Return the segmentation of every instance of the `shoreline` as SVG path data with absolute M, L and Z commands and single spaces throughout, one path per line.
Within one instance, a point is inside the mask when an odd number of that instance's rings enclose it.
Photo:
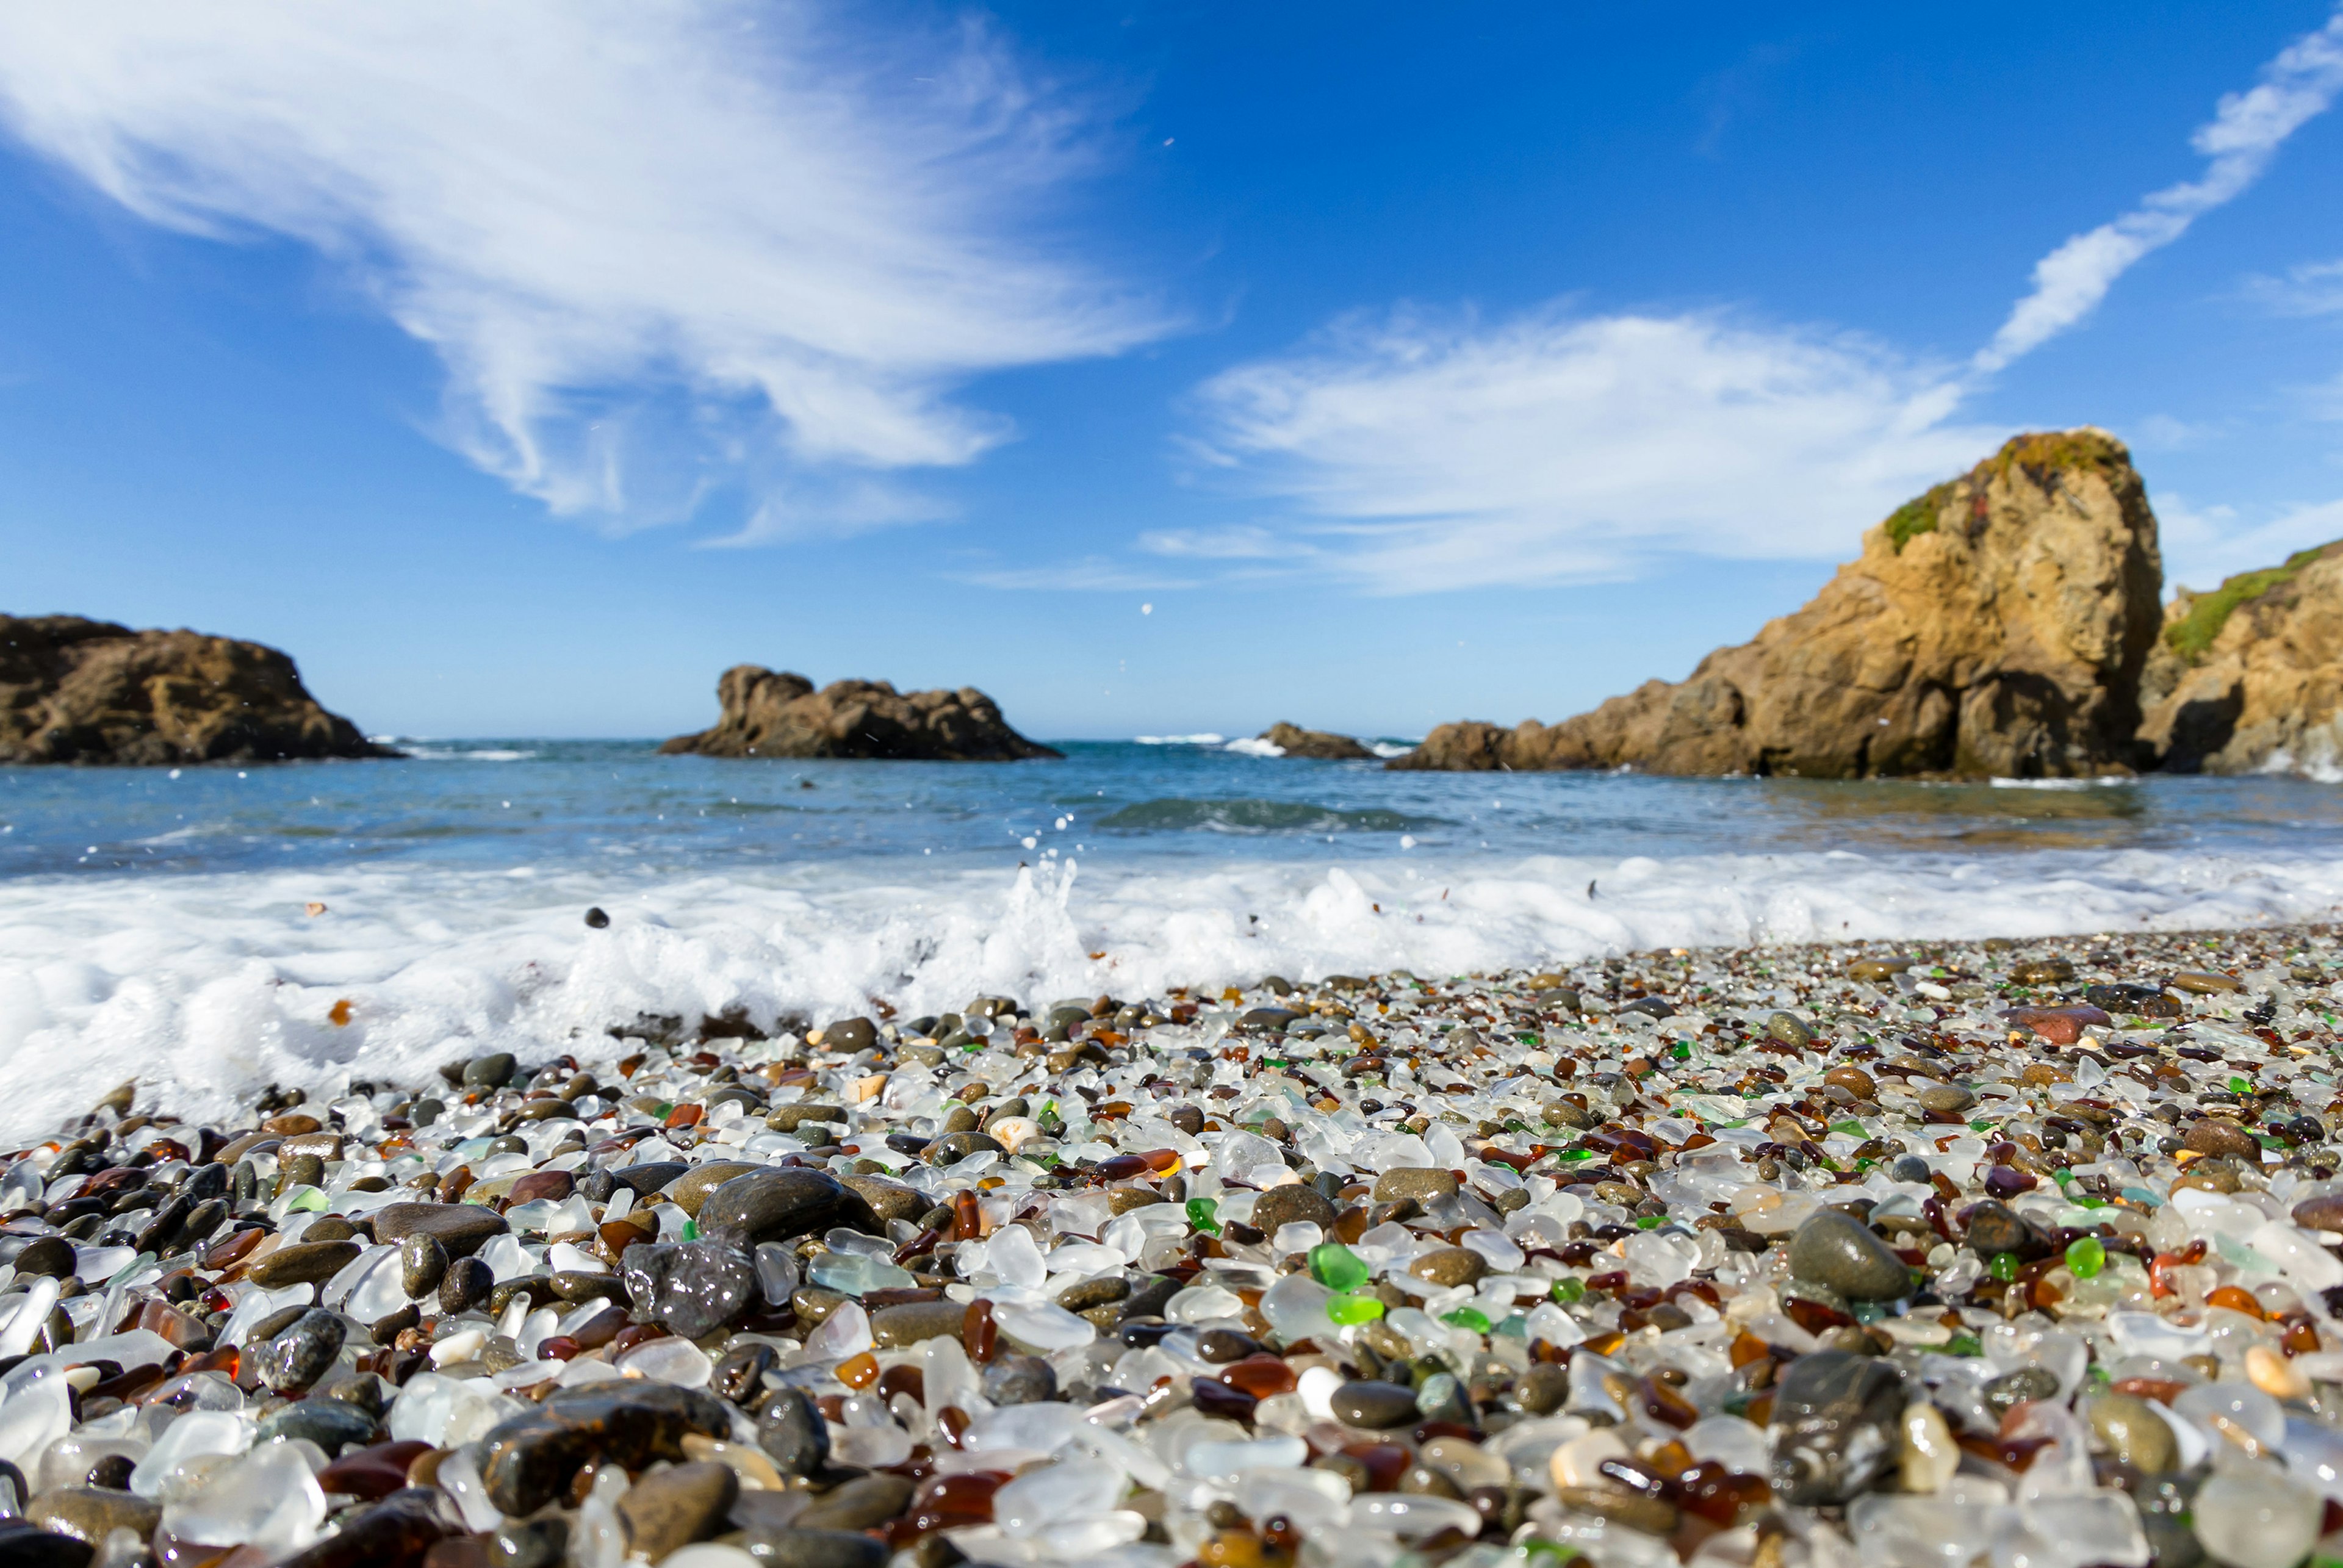
M 1641 953 L 1554 970 L 1433 980 L 1393 973 L 1086 1003 L 980 997 L 956 1017 L 827 1020 L 805 1039 L 686 1029 L 581 1041 L 567 1060 L 450 1061 L 439 1081 L 315 1101 L 287 1084 L 232 1123 L 197 1129 L 117 1091 L 75 1131 L 0 1166 L 0 1449 L 25 1523 L 127 1562 L 247 1549 L 238 1562 L 609 1564 L 625 1550 L 699 1568 L 947 1568 L 955 1562 L 1270 1568 L 1412 1553 L 1474 1568 L 1527 1568 L 1542 1554 L 1743 1568 L 1825 1532 L 1869 1553 L 1912 1528 L 2000 1529 L 2021 1471 L 2073 1466 L 2097 1557 L 2129 1540 L 2181 1561 L 2182 1532 L 2226 1556 L 2237 1529 L 2318 1532 L 2317 1464 L 2343 1451 L 2343 1276 L 2334 1010 L 2343 944 L 2327 926 L 1926 945 L 1892 958 L 1881 942 Z M 2192 1525 L 2157 1499 L 2193 1493 Z

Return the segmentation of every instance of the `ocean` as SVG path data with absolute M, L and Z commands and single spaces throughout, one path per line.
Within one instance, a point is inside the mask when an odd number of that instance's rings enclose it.
M 908 1014 L 956 1007 L 980 991 L 1041 1000 L 1396 968 L 1443 975 L 1674 946 L 2209 928 L 2332 918 L 2343 900 L 2343 789 L 2295 778 L 2151 779 L 2028 786 L 1383 772 L 1377 765 L 1260 757 L 1207 736 L 1061 744 L 1065 759 L 1004 765 L 724 760 L 657 756 L 650 742 L 405 741 L 408 760 L 158 769 L 0 769 L 0 1134 L 29 1135 L 133 1077 L 185 1115 L 216 1115 L 267 1082 L 417 1081 L 443 1061 L 492 1049 L 587 1057 L 638 1017 L 830 1018 L 886 1003 Z

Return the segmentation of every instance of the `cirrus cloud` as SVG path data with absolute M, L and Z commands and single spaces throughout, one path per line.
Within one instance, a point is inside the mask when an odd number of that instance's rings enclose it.
M 1010 435 L 1008 421 L 952 400 L 969 378 L 1002 367 L 1111 354 L 1168 330 L 1163 312 L 1048 241 L 1044 227 L 1058 194 L 1090 169 L 1083 114 L 1030 78 L 984 29 L 880 29 L 812 3 L 411 0 L 397 5 L 329 6 L 240 0 L 195 6 L 136 0 L 105 6 L 0 10 L 0 120 L 24 142 L 146 220 L 191 235 L 287 236 L 321 252 L 447 366 L 443 436 L 476 463 L 560 513 L 593 515 L 617 528 L 687 515 L 711 486 L 785 484 L 792 528 L 823 525 L 821 496 L 835 483 L 839 528 L 861 527 L 869 492 L 854 473 L 965 464 Z

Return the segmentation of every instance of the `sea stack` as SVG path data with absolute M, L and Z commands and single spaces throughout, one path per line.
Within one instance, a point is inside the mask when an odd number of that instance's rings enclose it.
M 2231 577 L 2207 594 L 2180 588 L 2167 608 L 2165 626 L 2143 676 L 2141 739 L 2167 771 L 2230 773 L 2291 771 L 2328 778 L 2343 774 L 2343 540 L 2298 552 L 2279 565 Z
M 1305 729 L 1288 722 L 1279 721 L 1256 739 L 1262 743 L 1277 749 L 1278 755 L 1295 758 L 1344 760 L 1373 759 L 1374 753 L 1353 737 L 1332 732 Z
M 322 708 L 307 689 L 290 656 L 266 645 L 184 630 L 142 630 L 75 616 L 0 617 L 0 764 L 163 765 L 391 757 L 398 754 L 367 740 L 352 722 Z
M 990 698 L 972 688 L 899 693 L 890 683 L 842 679 L 819 690 L 803 676 L 743 664 L 727 670 L 718 682 L 720 719 L 710 729 L 669 739 L 660 747 L 662 753 L 731 758 L 812 759 L 880 759 L 970 761 L 1002 761 L 1060 757 L 1061 752 L 1025 739 L 1008 724 Z
M 2152 761 L 2138 740 L 2140 676 L 2159 634 L 2161 568 L 2156 520 L 2125 446 L 2102 430 L 2087 428 L 2017 437 L 1966 475 L 1933 488 L 1865 533 L 1862 550 L 1803 609 L 1768 623 L 1752 642 L 1711 652 L 1684 682 L 1654 681 L 1552 728 L 1533 720 L 1513 729 L 1474 721 L 1442 726 L 1392 768 L 1461 769 L 1626 769 L 1674 775 L 1769 775 L 1829 779 L 1912 776 L 2062 778 L 2128 771 Z

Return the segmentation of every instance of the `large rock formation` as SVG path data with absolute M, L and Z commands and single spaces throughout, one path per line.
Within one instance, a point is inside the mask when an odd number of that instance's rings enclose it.
M 1683 683 L 1654 681 L 1553 728 L 1531 721 L 1511 730 L 1476 721 L 1441 727 L 1394 769 L 1622 769 L 1675 774 L 1759 774 L 1831 778 L 1920 775 L 2067 777 L 2127 769 L 2138 760 L 2138 678 L 2158 634 L 2161 569 L 2155 520 L 2125 447 L 2103 431 L 2087 429 L 2018 437 L 1964 477 L 1936 487 L 1865 533 L 1863 549 L 1804 608 L 1767 624 L 1751 643 L 1713 651 Z
M 2298 771 L 2328 778 L 2343 777 L 2343 540 L 2299 552 L 2279 566 L 2232 577 L 2208 594 L 2180 588 L 2167 610 L 2164 632 L 2143 676 L 2141 738 L 2167 770 L 2184 772 Z
M 323 709 L 307 692 L 290 657 L 267 646 L 188 631 L 140 630 L 73 616 L 0 617 L 0 764 L 52 763 L 165 765 L 397 755 L 368 741 L 351 722 Z
M 1369 759 L 1375 753 L 1352 737 L 1332 732 L 1311 730 L 1280 720 L 1256 739 L 1261 742 L 1276 749 L 1282 756 L 1320 759 Z
M 714 729 L 665 741 L 660 751 L 734 758 L 837 759 L 899 759 L 988 762 L 1061 756 L 1055 749 L 1028 740 L 1008 725 L 990 699 L 974 689 L 899 693 L 888 683 L 842 679 L 819 690 L 802 676 L 744 664 L 725 671 L 718 686 L 721 715 Z

